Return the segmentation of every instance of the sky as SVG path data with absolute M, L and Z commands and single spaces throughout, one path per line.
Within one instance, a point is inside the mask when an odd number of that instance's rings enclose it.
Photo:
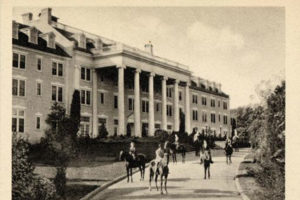
M 230 95 L 230 107 L 234 108 L 250 104 L 258 103 L 260 99 L 256 92 L 262 89 L 273 87 L 285 78 L 285 9 L 278 7 L 79 7 L 52 7 L 52 13 L 59 18 L 59 22 L 124 43 L 137 48 L 144 49 L 144 45 L 149 41 L 154 45 L 153 51 L 155 55 L 173 60 L 188 66 L 195 76 L 221 83 L 223 91 Z M 14 20 L 22 22 L 21 13 L 32 12 L 35 20 L 41 8 L 33 7 L 28 8 L 16 7 L 13 11 Z

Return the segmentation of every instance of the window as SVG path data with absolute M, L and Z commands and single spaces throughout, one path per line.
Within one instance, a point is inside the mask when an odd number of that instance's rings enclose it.
M 207 105 L 206 98 L 207 97 L 202 97 L 202 105 Z
M 223 102 L 223 109 L 226 110 L 227 110 L 227 102 Z
M 198 102 L 198 100 L 197 95 L 192 95 L 192 103 L 197 104 Z
M 118 107 L 118 96 L 116 94 L 114 97 L 114 108 L 117 109 Z
M 216 122 L 215 118 L 215 114 L 213 113 L 211 113 L 211 122 L 214 123 Z
M 86 136 L 90 134 L 90 117 L 83 116 L 81 117 L 80 126 L 80 132 L 81 136 Z
M 144 92 L 148 93 L 148 86 L 146 85 L 141 85 L 141 89 L 143 93 Z
M 81 104 L 88 105 L 92 104 L 91 103 L 90 101 L 91 95 L 91 91 L 87 90 L 81 90 Z
M 218 107 L 220 107 L 220 101 L 218 101 Z
M 172 116 L 172 112 L 173 108 L 172 110 L 172 105 L 167 105 L 167 116 Z
M 197 110 L 193 110 L 193 119 L 194 121 L 198 121 L 198 111 Z
M 23 96 L 24 98 L 25 94 L 25 80 L 13 79 L 12 82 L 12 95 L 15 96 Z
M 215 107 L 215 100 L 213 99 L 211 99 L 211 107 Z
M 15 132 L 19 132 L 24 133 L 25 114 L 25 111 L 21 109 L 15 109 L 15 107 L 12 111 L 12 131 Z
M 116 125 L 114 128 L 114 135 L 116 136 L 118 131 L 118 127 Z
M 100 95 L 100 103 L 103 104 L 104 104 L 104 93 L 101 92 Z
M 52 75 L 59 76 L 63 76 L 63 65 L 62 63 L 54 62 L 53 60 L 52 65 Z
M 183 92 L 179 91 L 179 101 L 182 101 L 182 93 Z
M 36 92 L 37 96 L 41 96 L 42 94 L 42 83 L 41 82 L 37 82 L 36 88 L 37 90 L 36 89 L 37 94 Z
M 134 87 L 134 83 L 131 81 L 129 81 L 128 84 L 128 89 L 133 89 Z
M 167 97 L 171 98 L 172 96 L 172 88 L 167 88 Z
M 128 98 L 128 109 L 129 111 L 133 111 L 134 109 L 134 99 L 132 98 Z
M 114 119 L 114 125 L 118 125 L 118 119 Z
M 160 103 L 156 103 L 156 112 L 159 112 L 160 110 Z
M 15 53 L 13 53 L 13 67 L 16 68 L 25 69 L 26 61 L 26 56 L 21 54 Z
M 149 111 L 149 102 L 146 100 L 142 100 L 142 112 L 148 113 Z
M 219 119 L 219 123 L 221 121 L 221 117 L 219 113 L 218 117 Z
M 53 85 L 52 86 L 52 101 L 56 101 L 61 102 L 63 101 L 63 88 L 61 86 Z
M 167 129 L 170 130 L 172 130 L 172 125 L 167 125 Z
M 207 114 L 206 113 L 202 113 L 202 122 L 207 122 Z
M 155 124 L 155 129 L 160 129 L 160 124 L 158 123 Z
M 42 58 L 37 58 L 37 69 L 38 71 L 42 71 Z
M 223 123 L 226 124 L 227 124 L 227 116 L 223 116 Z
M 90 81 L 91 79 L 91 70 L 90 69 L 85 67 L 81 67 L 81 79 L 83 80 Z
M 41 126 L 41 116 L 36 116 L 36 129 L 39 130 L 40 130 Z

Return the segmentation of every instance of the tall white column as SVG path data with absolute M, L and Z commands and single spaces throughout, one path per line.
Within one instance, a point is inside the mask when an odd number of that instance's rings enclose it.
M 149 134 L 150 136 L 154 136 L 154 129 L 155 131 L 154 126 L 154 79 L 153 81 L 155 74 L 156 73 L 151 72 L 149 76 L 149 126 L 148 131 L 149 129 Z
M 161 107 L 162 111 L 162 125 L 161 129 L 163 130 L 167 130 L 167 111 L 166 113 L 167 105 L 166 89 L 166 82 L 168 78 L 164 76 L 162 79 L 162 109 Z
M 120 134 L 126 135 L 125 130 L 125 118 L 124 101 L 124 72 L 125 66 L 117 66 L 118 70 L 118 135 L 122 135 Z
M 179 80 L 175 80 L 174 87 L 174 131 L 179 131 L 179 104 L 178 106 L 179 101 L 179 97 L 178 86 Z
M 135 136 L 141 136 L 141 128 L 140 111 L 140 75 L 141 71 L 140 69 L 136 69 L 134 79 L 134 120 Z
M 191 133 L 191 129 L 190 126 L 191 128 L 190 117 L 190 96 L 189 87 L 189 83 L 187 83 L 185 87 L 185 133 L 186 131 L 189 135 Z
M 92 78 L 93 84 L 92 90 L 93 96 L 92 102 L 93 101 L 92 103 L 93 107 L 92 106 L 93 112 L 92 110 L 93 116 L 93 137 L 97 137 L 98 135 L 98 120 L 97 103 L 98 103 L 97 96 L 97 72 L 94 68 L 92 71 L 93 76 L 92 74 Z

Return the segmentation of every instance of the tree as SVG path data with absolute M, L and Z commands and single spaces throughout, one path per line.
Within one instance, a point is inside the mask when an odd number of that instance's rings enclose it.
M 56 199 L 56 192 L 54 184 L 49 180 L 45 178 L 42 178 L 34 174 L 34 167 L 28 159 L 29 152 L 29 148 L 30 144 L 24 139 L 20 137 L 17 137 L 17 133 L 13 133 L 12 142 L 12 200 L 52 200 Z
M 57 169 L 57 175 L 55 179 L 57 193 L 64 198 L 65 184 L 66 174 L 65 172 L 69 162 L 70 158 L 74 156 L 74 152 L 73 148 L 74 146 L 72 137 L 72 131 L 74 131 L 73 122 L 70 118 L 66 115 L 65 110 L 61 105 L 56 102 L 51 106 L 51 111 L 46 120 L 46 122 L 49 126 L 49 128 L 46 132 L 46 138 L 47 138 L 50 151 L 54 152 L 56 156 L 54 161 Z M 60 181 L 56 180 L 60 178 Z
M 72 127 L 71 133 L 70 133 L 74 142 L 75 142 L 77 138 L 77 134 L 79 130 L 80 122 L 81 105 L 80 102 L 80 92 L 77 90 L 75 90 L 73 94 L 71 106 L 70 113 L 70 119 L 72 124 L 71 129 Z
M 179 131 L 180 133 L 184 133 L 185 131 L 185 115 L 180 109 L 180 122 Z

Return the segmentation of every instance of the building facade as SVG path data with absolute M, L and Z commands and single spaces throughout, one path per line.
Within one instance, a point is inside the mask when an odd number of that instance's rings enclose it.
M 13 75 L 12 86 L 13 104 L 12 129 L 28 137 L 30 142 L 38 142 L 43 135 L 46 128 L 45 120 L 50 111 L 51 105 L 55 102 L 61 103 L 69 114 L 74 90 L 80 90 L 81 112 L 81 120 L 80 135 L 88 134 L 92 137 L 97 137 L 100 125 L 105 125 L 110 135 L 124 135 L 128 134 L 140 137 L 143 129 L 149 137 L 154 135 L 155 130 L 160 129 L 171 131 L 178 131 L 180 122 L 180 112 L 185 113 L 185 126 L 186 132 L 191 133 L 194 128 L 204 132 L 210 130 L 217 135 L 230 135 L 230 127 L 229 96 L 221 91 L 221 85 L 192 75 L 188 67 L 173 61 L 153 55 L 153 46 L 150 42 L 145 45 L 145 50 L 137 49 L 118 42 L 71 27 L 58 22 L 58 18 L 52 15 L 51 7 L 42 10 L 37 20 L 33 20 L 32 13 L 26 13 L 22 15 L 23 23 L 13 22 Z

